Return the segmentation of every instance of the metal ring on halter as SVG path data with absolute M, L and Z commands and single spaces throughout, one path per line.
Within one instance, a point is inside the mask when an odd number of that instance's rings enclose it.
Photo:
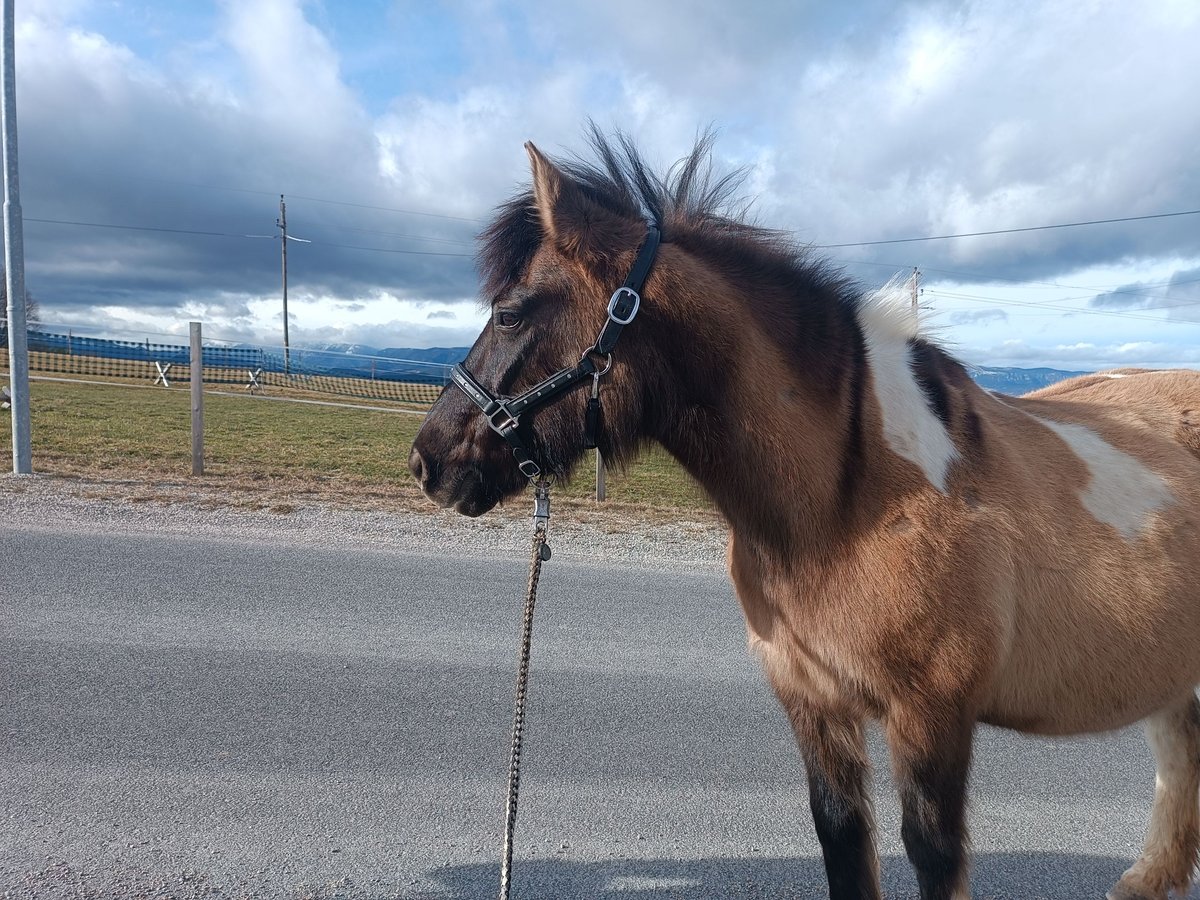
M 604 355 L 606 361 L 603 368 L 593 373 L 594 377 L 601 377 L 609 372 L 613 363 L 613 357 L 610 352 Z M 581 357 L 581 362 L 587 359 L 594 354 L 599 355 L 598 348 L 594 345 L 584 351 Z

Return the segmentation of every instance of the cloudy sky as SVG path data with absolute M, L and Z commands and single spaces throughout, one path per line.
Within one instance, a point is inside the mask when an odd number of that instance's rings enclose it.
M 1200 364 L 1200 6 L 1195 0 L 978 0 L 682 0 L 652 4 L 639 0 L 355 0 L 171 0 L 17 0 L 18 105 L 28 287 L 41 302 L 44 322 L 81 329 L 185 334 L 188 319 L 200 318 L 214 338 L 281 342 L 280 259 L 275 224 L 280 193 L 286 195 L 289 233 L 310 243 L 288 242 L 292 343 L 351 342 L 375 347 L 468 345 L 482 325 L 475 299 L 474 237 L 494 207 L 528 179 L 523 141 L 530 139 L 552 154 L 582 150 L 585 120 L 633 134 L 649 159 L 665 166 L 688 151 L 699 129 L 717 128 L 717 168 L 747 167 L 745 190 L 758 223 L 794 231 L 871 288 L 919 266 L 929 320 L 945 343 L 971 363 L 1086 369 L 1118 364 Z M 1113 219 L 1130 221 L 1036 230 L 1011 230 Z M 932 240 L 911 239 L 998 231 L 1010 233 Z

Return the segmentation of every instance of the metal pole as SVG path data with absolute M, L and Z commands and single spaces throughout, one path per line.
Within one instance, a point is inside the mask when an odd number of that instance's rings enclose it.
M 280 217 L 277 223 L 281 230 L 282 268 L 283 329 L 283 343 L 285 375 L 290 373 L 290 359 L 288 305 L 287 266 L 287 243 L 286 210 L 283 193 L 281 194 L 280 203 Z
M 13 473 L 18 474 L 32 474 L 27 329 L 26 323 L 23 243 L 23 225 L 19 194 L 17 143 L 14 0 L 3 0 L 3 33 L 0 50 L 3 57 L 0 74 L 3 95 L 2 114 L 5 196 L 4 205 L 4 246 L 6 275 L 8 338 L 13 447 Z
M 190 322 L 191 432 L 192 460 L 192 475 L 203 475 L 204 470 L 203 457 L 203 375 L 201 322 Z

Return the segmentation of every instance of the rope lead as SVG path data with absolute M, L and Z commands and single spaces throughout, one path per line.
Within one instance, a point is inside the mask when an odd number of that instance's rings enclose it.
M 550 558 L 550 548 L 546 541 L 549 516 L 549 483 L 541 479 L 535 485 L 535 509 L 528 588 L 524 608 L 520 653 L 515 694 L 505 827 L 500 878 L 499 900 L 509 900 L 510 893 L 512 857 L 519 788 L 521 752 L 533 621 L 537 590 L 542 563 Z

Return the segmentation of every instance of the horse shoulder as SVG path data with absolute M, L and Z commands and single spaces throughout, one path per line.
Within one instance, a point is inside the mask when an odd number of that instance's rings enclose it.
M 973 706 L 1005 656 L 1015 620 L 1006 540 L 988 524 L 988 513 L 939 493 L 890 510 L 886 516 L 841 544 L 834 553 L 819 559 L 784 561 L 770 558 L 734 535 L 730 544 L 730 573 L 746 618 L 751 646 L 761 658 L 777 691 L 801 694 L 820 702 L 855 706 L 878 715 L 898 706 L 913 689 Z

